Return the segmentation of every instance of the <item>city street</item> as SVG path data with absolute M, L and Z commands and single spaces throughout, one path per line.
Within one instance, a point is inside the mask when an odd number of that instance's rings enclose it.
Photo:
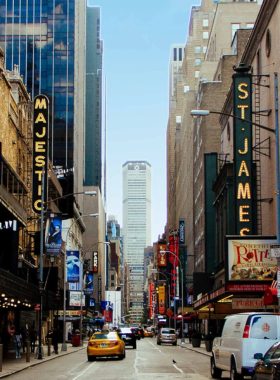
M 157 346 L 155 338 L 146 338 L 137 342 L 137 349 L 135 350 L 129 347 L 126 350 L 126 358 L 121 361 L 114 358 L 110 359 L 104 358 L 99 359 L 95 362 L 87 362 L 86 348 L 72 354 L 61 357 L 55 359 L 30 368 L 8 377 L 11 379 L 29 380 L 30 378 L 44 380 L 63 380 L 84 380 L 97 375 L 100 380 L 109 380 L 126 379 L 130 380 L 155 379 L 194 379 L 201 380 L 210 379 L 209 364 L 209 357 L 205 355 L 177 346 L 165 345 Z M 229 379 L 225 375 L 222 379 Z M 172 363 L 174 359 L 177 363 Z

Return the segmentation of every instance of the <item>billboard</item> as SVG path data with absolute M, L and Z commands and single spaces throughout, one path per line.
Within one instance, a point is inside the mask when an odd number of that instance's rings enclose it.
M 49 99 L 44 95 L 38 95 L 34 98 L 33 107 L 33 160 L 32 164 L 33 168 L 32 179 L 32 206 L 33 212 L 39 214 L 41 213 L 42 193 L 42 186 L 44 182 L 44 201 L 48 200 L 47 199 L 48 171 L 48 140 L 49 118 Z M 42 174 L 44 168 L 44 177 Z
M 161 314 L 161 315 L 165 314 L 165 286 L 159 286 L 158 289 L 159 305 L 159 314 Z
M 81 292 L 75 291 L 70 291 L 69 294 L 70 292 L 69 306 L 81 306 L 85 306 L 85 297 Z M 82 302 L 82 305 L 81 304 Z
M 45 240 L 45 254 L 53 256 L 61 253 L 62 239 L 62 214 L 60 213 L 49 213 L 47 219 L 46 225 Z
M 274 237 L 268 238 L 259 238 L 241 239 L 237 236 L 235 237 L 228 237 L 227 241 L 228 257 L 228 263 L 227 267 L 228 273 L 228 281 L 243 282 L 247 282 L 247 281 L 260 283 L 260 281 L 271 281 L 274 279 L 277 272 L 277 259 L 270 256 L 270 245 L 276 243 L 276 239 Z
M 86 272 L 85 278 L 84 293 L 85 295 L 89 295 L 93 294 L 93 272 L 88 272 L 87 274 Z
M 167 248 L 166 244 L 158 244 L 157 248 L 158 260 L 158 266 L 161 267 L 166 267 L 167 263 L 167 253 L 166 255 Z M 162 251 L 163 253 L 160 252 Z
M 78 251 L 67 251 L 67 282 L 79 282 L 81 262 L 80 261 L 80 252 Z

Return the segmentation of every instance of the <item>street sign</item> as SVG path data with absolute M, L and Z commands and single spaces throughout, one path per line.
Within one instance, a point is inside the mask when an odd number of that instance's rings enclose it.
M 270 256 L 274 258 L 276 258 L 280 257 L 280 245 L 278 244 L 271 244 L 270 247 L 271 253 L 270 251 Z

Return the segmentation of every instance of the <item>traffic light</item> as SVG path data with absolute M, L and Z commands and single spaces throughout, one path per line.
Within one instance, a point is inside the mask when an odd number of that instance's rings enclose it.
M 56 300 L 59 301 L 60 299 L 60 294 L 59 290 L 57 290 L 56 295 Z

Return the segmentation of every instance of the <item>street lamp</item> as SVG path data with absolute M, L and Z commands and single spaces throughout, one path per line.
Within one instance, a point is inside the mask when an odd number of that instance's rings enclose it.
M 76 219 L 74 221 L 70 226 L 67 232 L 65 242 L 66 250 L 65 248 L 64 259 L 64 278 L 63 297 L 63 341 L 61 349 L 61 351 L 67 351 L 66 338 L 66 297 L 67 277 L 67 269 L 66 265 L 67 247 L 68 236 L 72 226 L 83 217 L 97 217 L 100 215 L 97 213 L 93 214 L 85 215 L 81 215 Z M 81 287 L 81 293 L 82 291 L 82 285 Z

